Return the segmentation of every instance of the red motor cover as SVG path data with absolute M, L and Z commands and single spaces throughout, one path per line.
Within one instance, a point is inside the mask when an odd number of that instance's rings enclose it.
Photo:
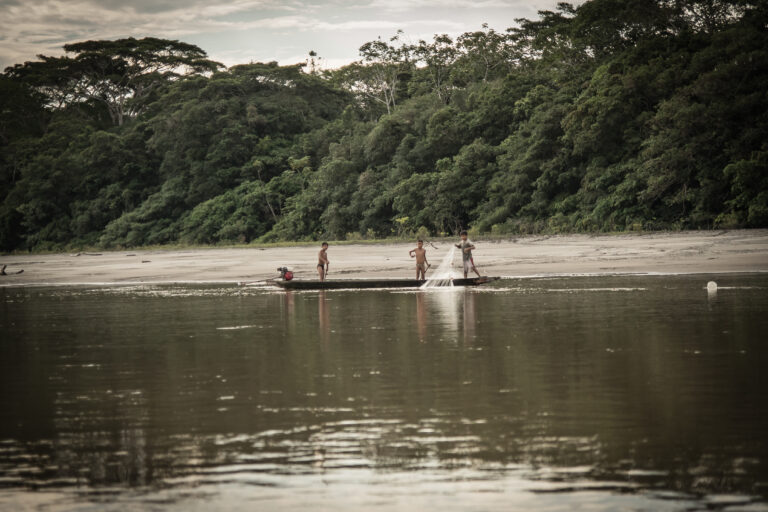
M 286 271 L 283 276 L 283 277 L 285 281 L 289 281 L 293 279 L 293 273 L 290 271 Z

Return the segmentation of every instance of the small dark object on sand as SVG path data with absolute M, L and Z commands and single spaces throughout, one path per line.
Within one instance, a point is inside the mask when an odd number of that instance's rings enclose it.
M 5 269 L 7 268 L 7 265 L 4 264 L 0 270 L 0 276 L 4 276 L 11 275 L 20 274 L 24 272 L 24 270 L 22 269 L 18 271 L 9 273 L 6 273 Z

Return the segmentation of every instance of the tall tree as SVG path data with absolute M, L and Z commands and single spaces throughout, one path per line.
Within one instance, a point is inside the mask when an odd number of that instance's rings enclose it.
M 428 43 L 421 39 L 414 49 L 414 53 L 419 60 L 424 63 L 431 79 L 433 91 L 442 102 L 448 102 L 450 95 L 450 85 L 449 78 L 454 65 L 459 55 L 459 53 L 452 39 L 447 34 L 435 35 L 432 44 Z
M 89 41 L 65 45 L 63 50 L 73 56 L 55 57 L 39 56 L 40 61 L 28 62 L 5 69 L 9 76 L 22 79 L 49 99 L 49 106 L 56 107 L 85 102 L 95 102 L 105 106 L 114 125 L 122 125 L 126 118 L 138 115 L 147 105 L 147 100 L 159 87 L 185 75 L 209 73 L 218 70 L 222 65 L 206 58 L 206 53 L 197 46 L 177 41 L 154 38 L 128 39 Z
M 470 80 L 479 80 L 484 82 L 495 77 L 494 72 L 504 68 L 504 64 L 513 62 L 511 48 L 508 43 L 506 34 L 496 32 L 485 23 L 482 26 L 483 30 L 465 33 L 458 37 L 457 42 L 459 48 L 462 53 L 462 57 L 464 72 L 470 74 Z
M 363 77 L 369 91 L 374 94 L 377 99 L 385 104 L 388 113 L 392 112 L 398 102 L 398 83 L 403 72 L 407 71 L 409 67 L 413 65 L 410 46 L 403 44 L 396 46 L 390 43 L 398 43 L 402 31 L 400 31 L 387 42 L 379 39 L 365 43 L 360 47 L 359 52 L 362 58 L 360 64 L 364 69 Z

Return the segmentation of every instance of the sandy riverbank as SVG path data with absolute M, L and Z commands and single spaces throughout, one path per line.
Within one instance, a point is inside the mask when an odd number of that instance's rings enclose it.
M 685 273 L 768 272 L 768 230 L 736 230 L 614 235 L 523 236 L 501 241 L 476 241 L 475 262 L 484 275 L 524 276 L 576 274 Z M 113 284 L 191 282 L 240 282 L 276 277 L 276 267 L 286 266 L 295 270 L 297 278 L 314 279 L 317 247 L 282 247 L 173 250 L 129 250 L 95 253 L 0 256 L 0 265 L 6 264 L 9 275 L 0 277 L 0 286 L 60 284 Z M 331 245 L 328 253 L 331 263 L 329 278 L 380 278 L 409 277 L 414 274 L 414 263 L 407 253 L 415 244 Z M 432 247 L 427 245 L 429 259 L 435 269 L 451 247 L 448 242 L 441 242 Z M 459 268 L 461 257 L 456 253 L 455 268 Z M 22 274 L 10 274 L 23 269 Z

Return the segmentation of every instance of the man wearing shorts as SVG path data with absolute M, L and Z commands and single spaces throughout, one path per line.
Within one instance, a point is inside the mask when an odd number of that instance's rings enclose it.
M 472 251 L 475 247 L 467 238 L 467 231 L 461 231 L 460 235 L 462 242 L 456 245 L 457 248 L 461 249 L 462 253 L 464 278 L 466 279 L 470 270 L 474 271 L 478 277 L 481 277 L 473 262 Z

